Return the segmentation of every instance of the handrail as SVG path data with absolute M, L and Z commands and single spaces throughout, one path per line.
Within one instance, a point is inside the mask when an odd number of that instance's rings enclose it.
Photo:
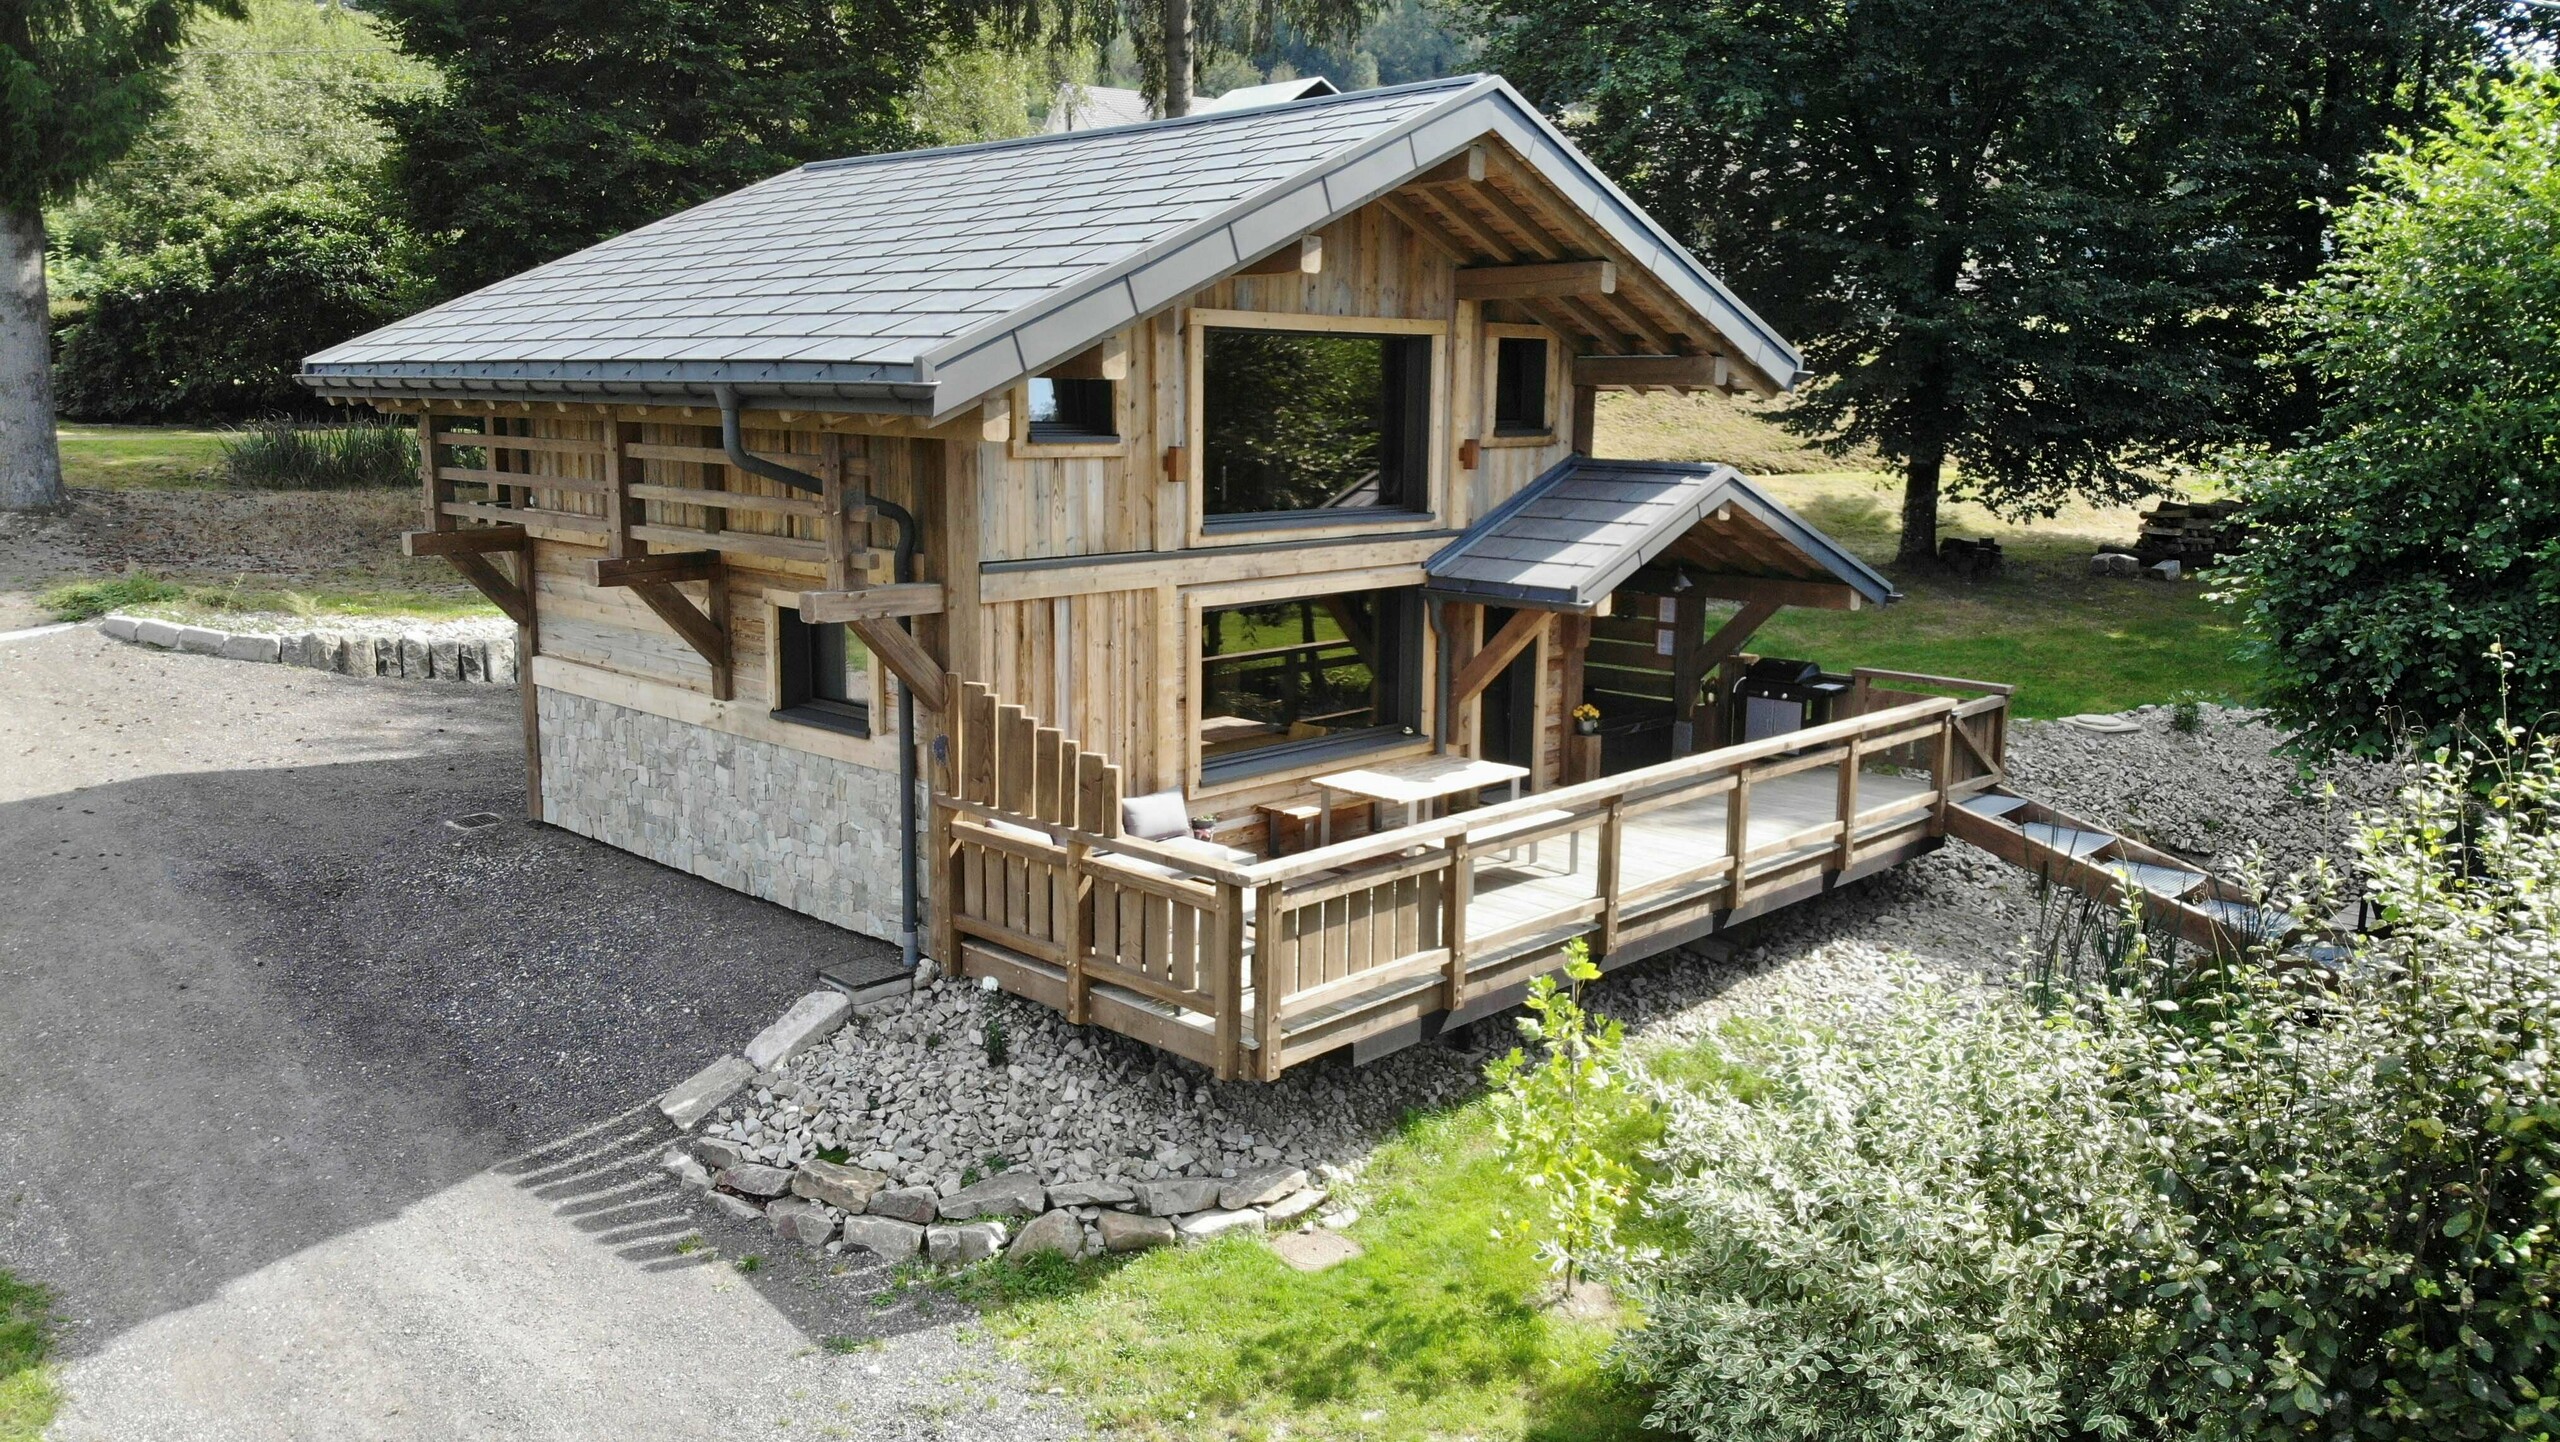
M 1895 681 L 1928 686 L 1974 691 L 2006 698 L 2014 696 L 2016 685 L 1880 668 L 1856 667 L 1850 673 L 1852 681 Z

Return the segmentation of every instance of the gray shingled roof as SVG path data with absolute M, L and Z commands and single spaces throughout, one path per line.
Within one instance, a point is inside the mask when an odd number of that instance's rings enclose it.
M 1896 595 L 1887 579 L 1753 485 L 1730 466 L 1575 458 L 1559 463 L 1469 528 L 1426 562 L 1427 589 L 1436 594 L 1488 603 L 1576 611 L 1590 611 L 1643 566 L 1668 552 L 1704 571 L 1788 579 L 1837 579 L 1871 602 L 1883 603 Z M 1722 522 L 1704 526 L 1721 511 Z
M 527 272 L 309 357 L 302 379 L 319 391 L 344 395 L 535 394 L 553 398 L 702 397 L 724 382 L 751 396 L 831 401 L 859 408 L 943 415 L 1061 358 L 1363 204 L 1485 136 L 1497 135 L 1762 371 L 1784 386 L 1801 369 L 1798 354 L 1608 182 L 1501 79 L 1464 77 L 1139 125 L 808 165 Z

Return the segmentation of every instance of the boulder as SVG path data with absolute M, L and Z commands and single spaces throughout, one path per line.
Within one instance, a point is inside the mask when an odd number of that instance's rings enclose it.
M 1120 1183 L 1100 1181 L 1060 1183 L 1049 1188 L 1049 1198 L 1052 1204 L 1060 1207 L 1125 1205 L 1135 1200 L 1135 1191 L 1130 1187 Z
M 1005 1252 L 1008 1262 L 1019 1264 L 1040 1253 L 1054 1253 L 1071 1258 L 1081 1254 L 1084 1237 L 1081 1223 L 1065 1208 L 1045 1212 L 1024 1226 Z
M 932 1189 L 923 1187 L 883 1189 L 871 1195 L 866 1210 L 868 1214 L 890 1218 L 919 1226 L 935 1221 L 938 1214 L 938 1196 Z
M 783 1168 L 755 1163 L 743 1163 L 723 1169 L 715 1177 L 720 1186 L 745 1195 L 762 1198 L 780 1197 L 790 1190 L 791 1173 Z
M 715 1207 L 726 1215 L 736 1220 L 749 1221 L 760 1219 L 764 1216 L 762 1208 L 754 1202 L 723 1192 L 714 1191 L 707 1194 Z
M 841 991 L 825 990 L 806 994 L 750 1042 L 742 1054 L 753 1071 L 776 1069 L 840 1029 L 850 1012 L 850 1001 Z
M 691 1154 L 696 1161 L 712 1172 L 724 1170 L 748 1160 L 746 1150 L 741 1144 L 723 1138 L 701 1137 L 693 1140 L 690 1145 Z
M 1249 1173 L 1225 1184 L 1220 1190 L 1217 1205 L 1228 1210 L 1264 1206 L 1304 1189 L 1308 1183 L 1304 1169 L 1289 1167 L 1264 1169 Z
M 1004 1246 L 1007 1234 L 1003 1224 L 996 1222 L 976 1222 L 950 1226 L 931 1226 L 926 1229 L 925 1244 L 929 1259 L 939 1265 L 965 1265 L 985 1260 L 996 1255 Z
M 2176 581 L 2181 577 L 2183 570 L 2181 563 L 2174 559 L 2167 559 L 2153 564 L 2144 570 L 2143 575 L 2145 579 L 2160 581 Z
M 710 1173 L 700 1161 L 680 1148 L 671 1148 L 661 1157 L 661 1167 L 685 1186 L 698 1190 L 707 1190 L 713 1185 Z
M 799 1197 L 784 1197 L 771 1202 L 765 1211 L 767 1219 L 779 1239 L 814 1247 L 822 1246 L 835 1234 L 836 1222 L 816 1203 Z
M 1267 1225 L 1276 1228 L 1289 1226 L 1312 1211 L 1325 1200 L 1327 1193 L 1320 1188 L 1305 1188 L 1269 1204 L 1264 1209 Z
M 1186 1240 L 1201 1241 L 1238 1231 L 1262 1232 L 1266 1227 L 1262 1212 L 1249 1210 L 1208 1210 L 1185 1216 L 1176 1223 L 1176 1228 Z
M 1142 1184 L 1137 1190 L 1140 1205 L 1148 1214 L 1160 1217 L 1183 1215 L 1216 1207 L 1224 1184 L 1216 1178 L 1174 1178 Z
M 1033 1173 L 1018 1170 L 984 1180 L 940 1200 L 939 1213 L 944 1220 L 963 1221 L 981 1217 L 1006 1216 L 1030 1217 L 1040 1214 L 1048 1205 L 1046 1192 Z
M 666 1093 L 658 1103 L 661 1112 L 681 1130 L 688 1130 L 734 1096 L 753 1075 L 755 1069 L 739 1057 L 729 1056 L 714 1062 Z
M 1105 1211 L 1097 1219 L 1105 1250 L 1114 1253 L 1132 1253 L 1170 1245 L 1178 1238 L 1174 1223 L 1163 1218 L 1118 1211 Z
M 2094 577 L 2129 578 L 2138 576 L 2142 568 L 2139 559 L 2133 555 L 2117 552 L 2103 552 L 2091 556 L 2089 572 Z
M 230 634 L 225 639 L 218 653 L 228 659 L 256 662 L 275 663 L 280 659 L 280 644 L 278 638 L 272 636 L 241 634 Z
M 901 1261 L 917 1256 L 924 1245 L 925 1228 L 920 1225 L 876 1215 L 859 1215 L 846 1218 L 843 1224 L 843 1239 L 846 1246 L 869 1251 L 889 1261 Z
M 791 1190 L 797 1196 L 818 1200 L 852 1213 L 865 1212 L 873 1195 L 888 1186 L 891 1179 L 881 1172 L 827 1162 L 822 1159 L 813 1159 L 802 1163 L 793 1176 Z

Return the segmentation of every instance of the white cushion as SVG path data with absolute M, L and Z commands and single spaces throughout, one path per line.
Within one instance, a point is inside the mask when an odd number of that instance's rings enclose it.
M 1162 840 L 1189 836 L 1191 830 L 1186 797 L 1178 790 L 1168 790 L 1123 799 L 1121 823 L 1125 832 L 1142 840 Z

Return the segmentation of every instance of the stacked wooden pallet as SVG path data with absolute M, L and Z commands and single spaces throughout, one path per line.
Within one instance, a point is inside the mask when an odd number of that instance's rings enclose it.
M 2236 528 L 2232 523 L 2242 507 L 2238 501 L 2162 502 L 2144 514 L 2134 555 L 2146 566 L 2173 559 L 2189 570 L 2210 565 L 2236 547 Z

